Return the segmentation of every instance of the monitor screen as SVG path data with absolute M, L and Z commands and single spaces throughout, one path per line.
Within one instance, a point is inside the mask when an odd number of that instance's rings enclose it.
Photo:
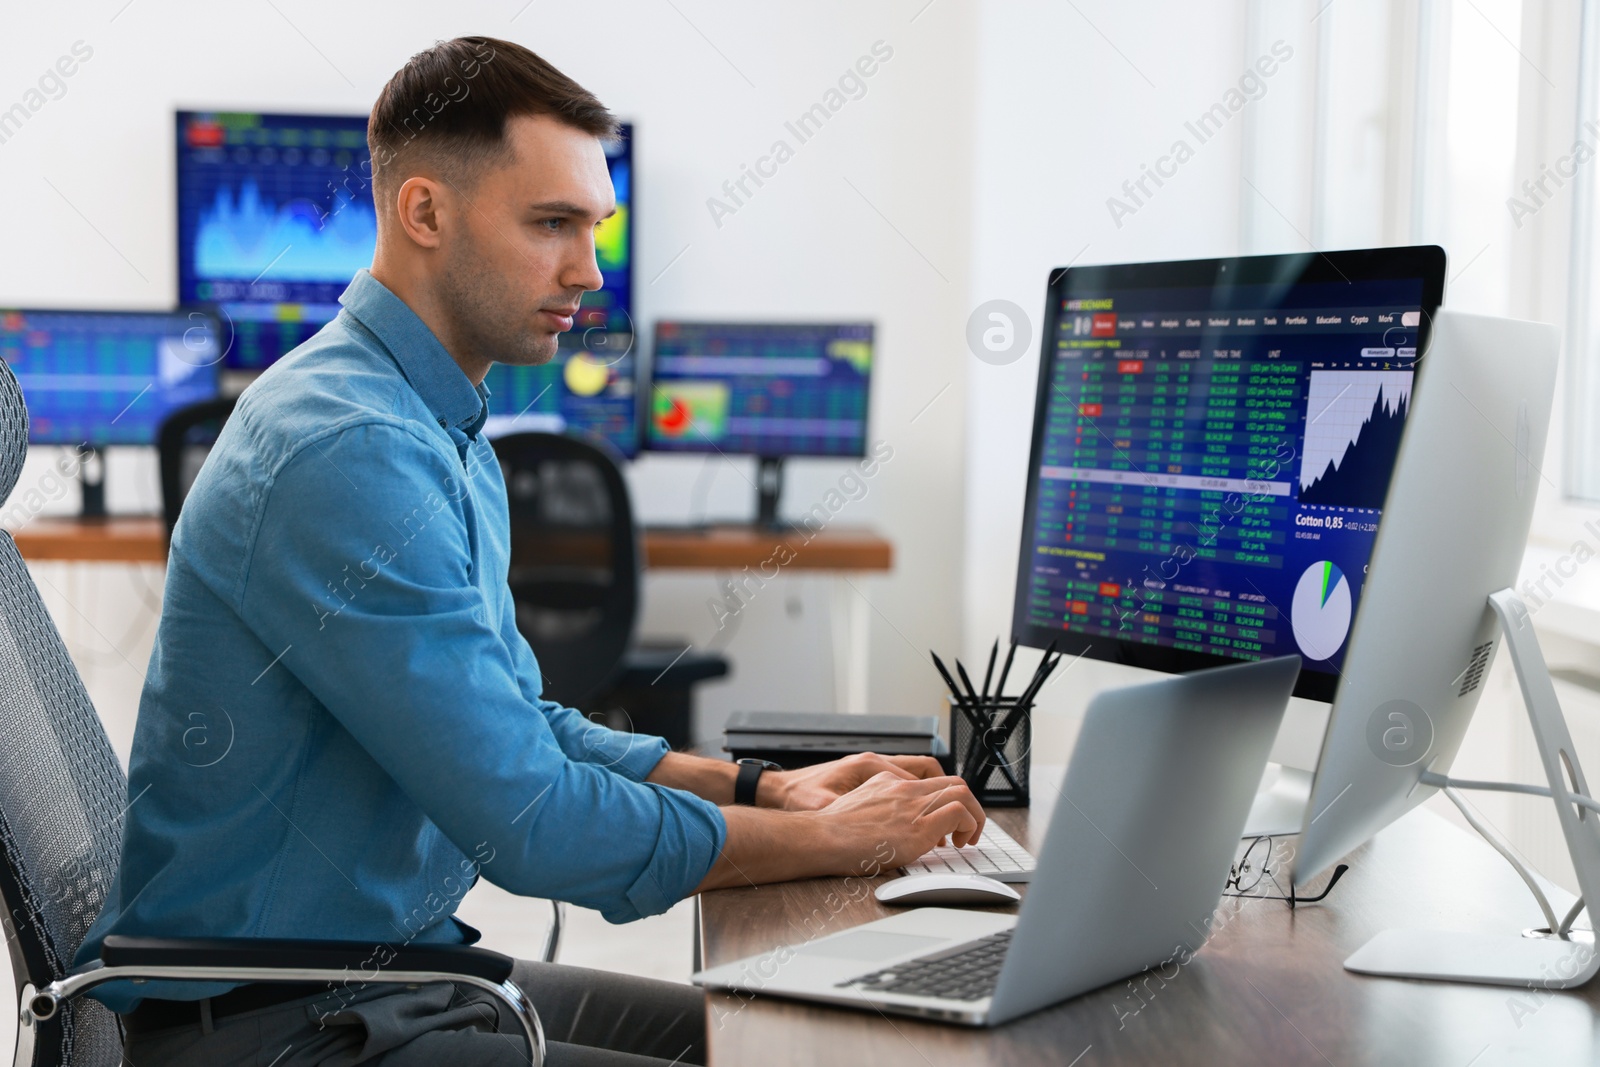
M 260 370 L 314 334 L 338 312 L 337 299 L 357 271 L 371 264 L 376 234 L 364 116 L 262 114 L 235 112 L 177 112 L 178 270 L 180 303 L 213 303 L 230 334 L 225 364 L 232 369 Z
M 603 278 L 603 289 L 585 294 L 573 331 L 563 336 L 565 346 L 586 349 L 603 355 L 608 348 L 613 353 L 631 348 L 635 331 L 632 300 L 634 221 L 634 201 L 632 197 L 633 135 L 631 124 L 623 123 L 617 140 L 605 145 L 606 158 L 614 190 L 616 213 L 600 224 L 595 233 L 596 258 Z
M 862 456 L 865 450 L 874 329 L 871 323 L 821 324 L 763 324 L 663 322 L 656 325 L 647 442 L 651 450 L 748 454 L 760 456 Z
M 636 456 L 640 445 L 636 403 L 636 357 L 631 350 L 618 357 L 582 350 L 562 349 L 551 362 L 535 367 L 516 367 L 497 363 L 492 366 L 484 382 L 489 390 L 489 417 L 484 430 L 491 438 L 519 432 L 584 432 L 604 439 L 627 457 Z
M 178 261 L 180 302 L 215 304 L 230 335 L 225 365 L 238 370 L 260 370 L 311 336 L 338 313 L 338 298 L 357 271 L 371 265 L 377 234 L 365 116 L 303 115 L 232 112 L 177 112 Z M 631 295 L 633 247 L 631 126 L 624 125 L 621 138 L 605 149 L 617 199 L 617 212 L 596 233 L 596 257 L 604 279 L 604 289 L 586 294 L 574 330 L 563 338 L 563 347 L 618 350 L 632 332 Z
M 1297 652 L 1305 660 L 1297 695 L 1331 700 L 1363 584 L 1432 314 L 1442 298 L 1444 252 L 1428 247 L 1070 269 L 1051 273 L 1012 632 L 1022 642 L 1171 672 Z
M 0 310 L 0 355 L 17 375 L 30 416 L 30 441 L 37 444 L 153 445 L 160 425 L 172 410 L 216 397 L 221 346 L 217 325 L 210 315 L 195 311 L 171 313 Z

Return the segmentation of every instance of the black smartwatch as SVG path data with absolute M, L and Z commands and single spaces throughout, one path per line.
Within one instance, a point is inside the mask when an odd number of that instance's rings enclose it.
M 759 759 L 744 758 L 736 761 L 739 767 L 734 787 L 734 802 L 740 805 L 755 806 L 758 784 L 763 772 L 768 770 L 779 771 L 783 769 L 779 764 Z

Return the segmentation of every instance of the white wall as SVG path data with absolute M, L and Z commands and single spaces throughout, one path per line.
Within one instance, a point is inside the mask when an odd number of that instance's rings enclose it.
M 960 632 L 965 382 L 961 343 L 969 259 L 974 12 L 956 3 L 749 5 L 720 0 L 344 5 L 279 0 L 274 4 L 103 2 L 88 5 L 33 5 L 13 11 L 0 44 L 0 110 L 21 98 L 42 72 L 81 39 L 94 54 L 0 151 L 0 181 L 10 204 L 0 265 L 0 304 L 166 307 L 175 297 L 173 109 L 181 106 L 366 112 L 385 79 L 413 52 L 437 39 L 472 32 L 508 38 L 536 49 L 637 125 L 637 305 L 641 323 L 673 315 L 871 318 L 880 328 L 871 433 L 893 445 L 894 457 L 835 522 L 872 524 L 896 542 L 894 574 L 855 583 L 870 601 L 871 706 L 885 711 L 933 710 L 939 689 L 920 655 L 929 647 L 953 648 Z M 731 708 L 832 708 L 828 583 L 787 577 L 758 597 L 738 625 L 719 634 L 706 602 L 718 592 L 712 575 L 651 579 L 643 630 L 727 647 L 735 678 L 705 690 L 711 723 Z M 754 506 L 748 462 L 653 456 L 635 465 L 630 476 L 644 519 L 684 520 L 697 498 L 712 515 L 748 515 Z M 705 201 L 786 133 L 783 124 L 815 103 L 878 40 L 893 49 L 860 98 L 850 101 L 736 214 L 715 225 Z M 786 500 L 800 512 L 817 502 L 848 468 L 843 462 L 794 463 Z M 114 478 L 114 505 L 155 510 L 153 465 L 133 455 L 129 475 Z M 98 705 L 131 715 L 137 677 L 122 669 L 89 678 Z M 119 581 L 100 571 L 78 585 L 114 598 Z M 119 636 L 104 626 L 79 629 L 106 653 Z M 127 655 L 142 672 L 148 642 Z M 24 479 L 43 473 L 41 457 Z
M 999 297 L 1026 309 L 1034 343 L 1025 356 L 1004 367 L 966 358 L 969 395 L 964 649 L 972 660 L 986 654 L 994 638 L 1010 632 L 1046 279 L 1052 268 L 1072 264 L 1232 255 L 1238 248 L 1242 111 L 1221 132 L 1201 145 L 1184 125 L 1220 99 L 1257 55 L 1245 56 L 1244 3 L 1121 5 L 1107 0 L 1069 5 L 997 0 L 984 5 L 978 38 L 978 96 L 975 149 L 973 266 L 968 308 Z M 1085 659 L 1051 681 L 1039 703 L 1036 757 L 1059 763 L 1065 747 L 1066 721 L 1098 689 L 1134 675 L 1125 669 Z M 1189 141 L 1195 154 L 1133 214 L 1113 220 L 1107 198 L 1129 199 L 1122 187 L 1181 139 Z M 1313 51 L 1290 36 L 1294 54 L 1253 107 L 1274 101 L 1299 64 L 1313 63 Z M 1030 667 L 1036 658 L 1023 651 L 1017 661 Z
M 1410 165 L 1405 101 L 1344 92 L 1323 119 L 1334 132 L 1315 137 L 1317 64 L 1327 62 L 1330 85 L 1366 87 L 1409 60 L 1403 49 L 1360 51 L 1360 37 L 1404 24 L 1405 3 L 1229 0 L 1214 3 L 1014 0 L 742 5 L 727 0 L 489 3 L 319 6 L 300 0 L 241 5 L 104 1 L 73 7 L 38 5 L 14 11 L 0 44 L 0 110 L 20 99 L 39 74 L 81 39 L 95 54 L 0 152 L 0 182 L 10 204 L 0 265 L 0 303 L 164 307 L 174 298 L 172 108 L 181 106 L 364 111 L 392 69 L 432 39 L 473 31 L 533 46 L 638 124 L 638 307 L 643 324 L 668 315 L 873 317 L 881 328 L 872 424 L 896 456 L 836 521 L 876 525 L 896 542 L 895 573 L 844 587 L 845 598 L 869 597 L 870 705 L 876 710 L 933 711 L 941 697 L 925 651 L 960 651 L 971 663 L 1009 629 L 1046 272 L 1066 264 L 1301 250 L 1311 236 L 1335 245 L 1404 238 L 1413 224 L 1398 197 Z M 715 576 L 656 574 L 648 583 L 644 631 L 728 651 L 736 676 L 704 690 L 705 734 L 732 708 L 831 708 L 834 691 L 828 615 L 837 589 L 827 578 L 785 576 L 719 632 L 706 602 L 719 594 Z M 149 644 L 151 573 L 42 567 L 41 583 L 118 743 L 124 749 Z M 750 512 L 749 461 L 647 456 L 629 471 L 643 518 L 662 521 Z M 880 39 L 895 53 L 854 99 L 737 213 L 716 226 L 705 204 Z M 1279 38 L 1295 51 L 1254 101 L 1119 226 L 1106 203 L 1178 139 Z M 1560 318 L 1564 207 L 1545 212 L 1513 257 L 1513 313 Z M 1130 673 L 1087 660 L 1059 674 L 1040 700 L 1038 758 L 1057 760 L 1086 697 Z M 1030 316 L 1034 345 L 1011 365 L 981 363 L 965 349 L 968 314 L 996 297 L 1018 303 Z M 1525 728 L 1505 677 L 1498 675 L 1461 769 L 1489 773 Z M 1532 7 L 1522 45 L 1561 86 L 1570 85 L 1563 24 Z M 112 505 L 154 510 L 156 481 L 148 455 L 115 456 Z M 847 467 L 820 461 L 792 465 L 787 501 L 795 512 L 816 503 Z M 1564 551 L 1592 513 L 1546 504 L 1540 522 L 1546 549 Z M 1553 117 L 1546 143 L 1520 145 L 1517 174 L 1530 174 L 1571 125 Z M 1522 70 L 1522 108 L 1554 110 L 1534 74 Z M 1574 665 L 1592 664 L 1593 642 L 1562 650 Z M 1383 230 L 1368 231 L 1384 187 Z M 36 457 L 23 482 L 39 479 L 48 457 Z

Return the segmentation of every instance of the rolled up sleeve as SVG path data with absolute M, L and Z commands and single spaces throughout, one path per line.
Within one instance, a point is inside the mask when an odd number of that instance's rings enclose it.
M 240 598 L 239 613 L 296 677 L 457 848 L 487 841 L 495 858 L 483 864 L 483 875 L 509 891 L 574 902 L 619 923 L 662 911 L 695 890 L 725 842 L 726 824 L 717 807 L 691 794 L 642 781 L 667 750 L 663 740 L 611 731 L 525 690 L 532 652 L 474 585 L 469 510 L 476 506 L 454 455 L 406 423 L 375 422 L 341 428 L 307 444 L 278 473 L 258 528 Z

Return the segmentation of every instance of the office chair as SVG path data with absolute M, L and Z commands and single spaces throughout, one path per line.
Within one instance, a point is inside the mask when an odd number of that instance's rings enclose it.
M 7 740 L 0 752 L 0 903 L 18 995 L 19 1024 L 14 1063 L 26 1067 L 116 1067 L 123 1062 L 119 1021 L 113 1012 L 80 994 L 106 982 L 128 978 L 260 982 L 328 981 L 331 988 L 352 979 L 399 985 L 448 981 L 487 990 L 504 1002 L 524 1029 L 534 1067 L 542 1065 L 546 1047 L 537 1013 L 510 978 L 514 960 L 493 951 L 463 946 L 396 946 L 391 963 L 371 974 L 372 943 L 300 940 L 107 938 L 100 960 L 74 970 L 70 964 L 107 895 L 116 869 L 128 785 L 94 709 L 12 537 L 0 531 L 0 732 Z M 9 368 L 0 360 L 0 504 L 15 488 L 26 452 L 28 420 L 19 385 Z
M 222 397 L 193 404 L 174 410 L 162 423 L 157 434 L 157 443 L 163 511 L 169 542 L 183 502 L 218 434 L 237 404 L 237 397 Z
M 603 715 L 609 725 L 657 733 L 677 748 L 689 745 L 693 684 L 729 673 L 724 657 L 685 652 L 688 642 L 636 646 L 633 636 L 639 609 L 642 553 L 628 490 L 617 459 L 601 441 L 547 433 L 521 433 L 498 438 L 494 443 L 508 491 L 512 543 L 509 582 L 516 605 L 517 626 L 539 659 L 546 698 Z

